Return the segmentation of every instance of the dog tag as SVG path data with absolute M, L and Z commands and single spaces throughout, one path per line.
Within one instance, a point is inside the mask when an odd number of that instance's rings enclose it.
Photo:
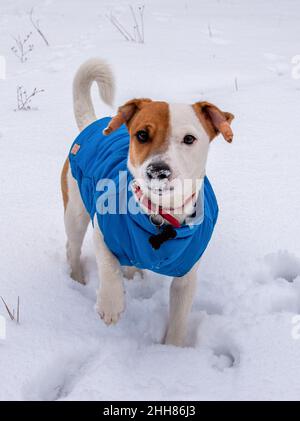
M 152 213 L 149 217 L 150 222 L 155 226 L 157 227 L 161 227 L 164 223 L 164 220 L 162 216 L 158 214 L 156 215 L 152 215 Z

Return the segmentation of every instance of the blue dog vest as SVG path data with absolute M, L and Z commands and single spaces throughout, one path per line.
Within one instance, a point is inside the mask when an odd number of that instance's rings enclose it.
M 103 129 L 109 124 L 111 118 L 107 117 L 96 121 L 82 131 L 72 145 L 69 157 L 72 174 L 77 181 L 83 202 L 92 221 L 96 212 L 99 226 L 108 249 L 117 257 L 121 265 L 135 266 L 141 269 L 147 269 L 164 275 L 180 277 L 186 274 L 199 259 L 205 250 L 212 235 L 218 214 L 218 207 L 215 195 L 207 177 L 205 177 L 202 189 L 203 214 L 199 224 L 199 220 L 194 223 L 176 228 L 177 237 L 164 242 L 158 250 L 153 249 L 149 241 L 149 237 L 158 233 L 158 228 L 151 223 L 148 215 L 144 213 L 136 202 L 129 184 L 132 180 L 132 176 L 127 168 L 127 164 L 129 145 L 129 134 L 125 124 L 107 137 L 102 134 Z M 134 202 L 138 212 L 126 212 L 129 202 Z M 113 203 L 113 211 L 103 212 L 106 201 Z M 106 188 L 110 183 L 114 183 L 114 188 Z M 126 182 L 122 182 L 125 176 Z

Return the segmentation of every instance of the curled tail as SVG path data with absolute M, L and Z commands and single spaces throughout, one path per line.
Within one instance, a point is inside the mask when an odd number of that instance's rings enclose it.
M 94 81 L 97 82 L 100 96 L 106 104 L 112 106 L 113 100 L 114 100 L 115 88 L 114 76 L 110 67 L 106 62 L 98 58 L 94 58 L 83 63 L 79 68 L 75 76 L 73 84 L 73 102 L 75 118 L 80 131 L 82 130 L 97 119 L 91 97 L 91 86 Z

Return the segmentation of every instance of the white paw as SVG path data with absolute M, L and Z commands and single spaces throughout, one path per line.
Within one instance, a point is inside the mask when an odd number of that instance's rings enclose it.
M 83 271 L 81 265 L 77 267 L 72 269 L 70 275 L 73 280 L 80 283 L 84 285 L 86 284 L 84 277 Z
M 100 297 L 97 301 L 96 308 L 98 313 L 103 320 L 107 325 L 116 324 L 118 321 L 122 312 L 124 311 L 125 306 L 124 293 L 122 284 L 118 285 L 106 287 L 102 287 L 100 291 Z
M 184 345 L 184 340 L 183 335 L 175 334 L 167 334 L 163 342 L 166 345 L 171 345 L 179 347 L 183 347 Z
M 86 284 L 84 277 L 84 274 L 82 266 L 80 261 L 80 257 L 78 255 L 76 258 L 72 257 L 70 246 L 67 243 L 67 259 L 69 263 L 71 268 L 71 271 L 70 275 L 73 280 L 80 283 L 84 285 Z
M 143 272 L 142 270 L 137 268 L 133 266 L 130 267 L 126 266 L 122 268 L 122 270 L 123 274 L 126 279 L 131 280 L 135 277 L 135 274 L 139 274 L 142 279 L 143 277 Z
M 183 347 L 184 345 L 186 333 L 186 329 L 185 325 L 181 324 L 171 324 L 167 329 L 163 343 L 166 345 L 171 345 L 179 347 Z

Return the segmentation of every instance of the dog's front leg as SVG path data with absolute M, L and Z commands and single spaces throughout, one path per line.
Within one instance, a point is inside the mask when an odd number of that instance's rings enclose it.
M 173 279 L 170 290 L 170 298 L 169 323 L 164 343 L 179 346 L 183 346 L 184 342 L 188 318 L 192 304 L 196 286 L 196 275 L 198 264 L 196 263 L 192 269 L 185 276 Z
M 121 314 L 124 310 L 124 293 L 122 275 L 120 265 L 117 259 L 108 249 L 104 241 L 97 222 L 97 216 L 94 219 L 94 235 L 93 233 L 98 272 L 100 284 L 97 294 L 97 300 L 96 307 L 97 311 L 106 324 L 108 325 L 117 323 Z

